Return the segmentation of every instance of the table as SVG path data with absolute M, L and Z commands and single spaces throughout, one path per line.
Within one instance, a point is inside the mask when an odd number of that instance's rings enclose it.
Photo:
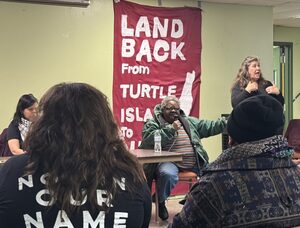
M 152 149 L 134 149 L 136 150 L 131 150 L 130 152 L 135 155 L 142 164 L 149 163 L 171 162 L 182 161 L 182 158 L 183 154 L 174 152 L 163 151 L 160 153 L 154 152 L 154 150 Z M 4 164 L 10 157 L 0 157 L 0 166 Z
M 181 153 L 173 152 L 163 151 L 160 153 L 154 152 L 154 150 L 152 149 L 134 149 L 136 150 L 131 150 L 130 152 L 135 155 L 142 164 L 149 163 L 171 162 L 182 161 L 182 158 L 183 154 Z

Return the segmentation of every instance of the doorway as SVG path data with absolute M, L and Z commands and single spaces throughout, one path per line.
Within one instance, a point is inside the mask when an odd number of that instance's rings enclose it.
M 292 66 L 293 58 L 292 60 L 293 43 L 287 42 L 274 42 L 273 45 L 273 80 L 280 90 L 284 98 L 285 103 L 284 107 L 285 121 L 285 130 L 291 118 L 293 119 L 293 88 L 292 84 L 293 76 Z

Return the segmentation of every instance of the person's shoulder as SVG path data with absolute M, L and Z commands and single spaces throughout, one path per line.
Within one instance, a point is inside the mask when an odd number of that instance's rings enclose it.
M 149 119 L 144 123 L 143 128 L 143 130 L 149 130 L 147 129 L 154 127 L 152 126 L 158 124 L 155 118 L 151 118 L 153 119 Z
M 184 118 L 185 118 L 189 121 L 196 122 L 200 121 L 200 119 L 196 117 L 192 116 L 184 116 Z
M 12 120 L 8 126 L 8 129 L 13 128 L 19 127 L 18 126 L 18 125 L 16 121 L 14 120 Z
M 154 114 L 155 116 L 162 112 L 161 108 L 161 104 L 157 104 L 156 106 L 155 104 L 154 110 Z
M 119 179 L 115 179 L 120 191 L 120 193 L 127 194 L 130 192 L 132 193 L 134 192 L 135 197 L 140 198 L 148 197 L 148 194 L 150 198 L 150 192 L 146 181 L 141 182 L 133 180 L 135 179 L 132 173 L 124 172 L 122 172 L 122 177 Z
M 22 163 L 27 162 L 29 158 L 29 154 L 27 153 L 24 154 L 12 156 L 13 157 L 9 158 L 7 162 Z
M 232 85 L 232 87 L 230 88 L 235 89 L 241 89 L 241 86 L 239 81 L 235 81 Z
M 27 164 L 29 157 L 29 155 L 27 154 L 24 154 L 20 155 L 16 155 L 9 158 L 5 163 L 1 169 L 1 171 L 5 170 L 9 170 L 22 171 L 25 167 Z
M 190 116 L 186 116 L 184 117 L 185 119 L 190 125 L 197 126 L 197 125 L 202 123 L 202 120 L 196 117 Z
M 188 116 L 186 117 L 188 122 L 193 125 L 195 126 L 208 127 L 212 121 L 210 120 L 208 120 L 204 119 L 191 116 Z
M 209 120 L 195 117 L 191 116 L 188 116 L 186 117 L 189 122 L 193 124 L 199 124 L 203 125 L 204 123 L 204 125 L 209 124 L 213 121 L 211 120 Z
M 29 156 L 26 154 L 22 155 L 19 155 L 13 156 L 6 161 L 4 165 L 0 168 L 0 186 L 1 192 L 4 188 L 6 189 L 10 189 L 16 184 L 16 180 L 24 175 L 25 167 L 26 167 Z M 15 189 L 14 186 L 13 189 Z
M 20 140 L 21 139 L 20 132 L 19 130 L 17 121 L 14 120 L 13 119 L 7 129 L 7 138 L 8 140 L 12 139 L 16 139 Z
M 16 120 L 12 120 L 9 125 L 7 129 L 8 129 L 8 133 L 9 135 L 14 134 L 16 133 L 14 132 L 19 132 L 18 125 L 17 121 Z
M 240 87 L 240 81 L 234 81 L 232 85 L 234 87 Z

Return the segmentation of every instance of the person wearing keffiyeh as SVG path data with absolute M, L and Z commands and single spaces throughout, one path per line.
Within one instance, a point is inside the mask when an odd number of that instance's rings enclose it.
M 7 135 L 8 145 L 12 155 L 17 155 L 25 153 L 23 149 L 23 144 L 32 122 L 36 118 L 37 112 L 38 100 L 31 94 L 24 94 L 26 95 L 22 95 L 18 102 L 15 114 L 7 130 Z
M 282 135 L 278 135 L 278 128 L 282 128 L 284 121 L 282 105 L 275 99 L 267 95 L 259 95 L 246 99 L 235 107 L 228 119 L 227 126 L 231 146 L 226 150 L 213 162 L 208 165 L 200 179 L 192 188 L 185 199 L 185 203 L 180 213 L 175 216 L 169 228 L 202 227 L 292 227 L 300 225 L 300 170 L 291 158 L 294 151 L 288 144 L 286 139 Z

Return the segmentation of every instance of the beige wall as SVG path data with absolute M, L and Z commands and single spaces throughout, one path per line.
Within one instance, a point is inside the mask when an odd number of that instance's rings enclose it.
M 283 42 L 292 42 L 293 44 L 293 99 L 300 91 L 300 66 L 299 62 L 300 56 L 300 28 L 290 28 L 286 27 L 274 26 L 274 41 Z M 300 97 L 298 97 L 298 98 L 293 104 L 293 118 L 296 119 L 300 119 Z
M 104 92 L 111 101 L 112 93 L 113 45 L 113 14 L 112 1 L 106 0 L 92 0 L 89 8 L 79 8 L 0 2 L 0 26 L 1 30 L 0 43 L 0 94 L 1 98 L 0 129 L 6 127 L 11 119 L 18 99 L 22 94 L 31 92 L 39 98 L 47 88 L 58 82 L 67 81 L 80 81 L 90 83 Z M 271 7 L 263 7 L 202 3 L 203 14 L 202 41 L 203 45 L 202 56 L 201 112 L 201 118 L 216 119 L 223 113 L 231 112 L 230 99 L 230 88 L 239 66 L 244 57 L 248 55 L 257 55 L 261 57 L 262 63 L 262 69 L 266 77 L 271 79 L 272 67 L 272 44 L 273 40 L 272 11 Z M 218 156 L 221 150 L 221 135 L 202 140 L 212 161 Z M 162 0 L 163 6 L 197 6 L 197 1 L 191 0 Z M 134 1 L 134 2 L 157 6 L 157 0 Z
M 272 32 L 272 9 L 268 7 L 263 7 L 216 4 L 203 4 L 203 27 L 202 31 L 203 37 L 202 67 L 201 102 L 201 108 L 202 118 L 214 119 L 220 116 L 221 113 L 230 113 L 231 109 L 230 98 L 230 89 L 242 61 L 247 55 L 255 55 L 260 57 L 262 62 L 262 71 L 266 78 L 272 79 Z M 203 144 L 208 150 L 211 160 L 215 159 L 218 155 L 221 149 L 221 135 L 203 140 Z
M 100 89 L 111 98 L 112 70 L 113 20 L 112 16 L 113 12 L 111 1 L 103 0 L 97 0 L 92 3 L 90 7 L 86 8 L 67 7 L 17 3 L 0 2 L 0 26 L 1 30 L 0 43 L 0 94 L 1 98 L 0 129 L 6 126 L 12 117 L 18 98 L 25 93 L 31 92 L 39 98 L 47 88 L 56 83 L 64 81 L 80 81 L 91 83 Z

